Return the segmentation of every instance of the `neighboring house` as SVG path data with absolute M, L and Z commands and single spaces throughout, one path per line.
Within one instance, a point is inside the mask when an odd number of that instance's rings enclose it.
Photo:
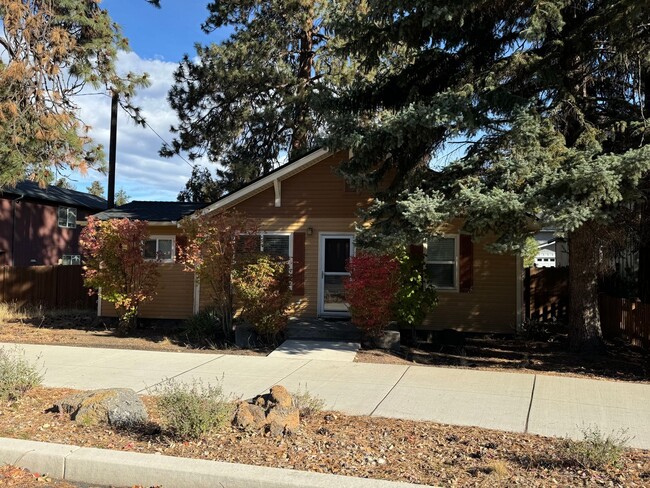
M 79 236 L 81 229 L 76 223 L 85 220 L 87 216 L 107 208 L 107 202 L 102 198 L 85 193 L 53 186 L 42 188 L 35 182 L 25 181 L 18 183 L 15 187 L 0 189 L 0 265 L 20 266 L 67 264 L 80 264 Z
M 535 235 L 535 239 L 539 247 L 539 251 L 535 258 L 534 266 L 538 268 L 547 267 L 565 267 L 569 265 L 568 243 L 563 239 L 556 237 L 554 229 L 543 229 Z
M 264 176 L 197 212 L 210 215 L 233 209 L 258 220 L 262 232 L 261 249 L 273 248 L 274 252 L 291 258 L 293 263 L 293 315 L 304 317 L 348 317 L 343 294 L 343 281 L 348 275 L 345 269 L 346 260 L 355 253 L 355 224 L 359 208 L 368 205 L 372 199 L 370 193 L 352 190 L 336 172 L 338 166 L 347 156 L 347 152 L 332 153 L 319 149 Z M 493 332 L 512 332 L 522 321 L 522 300 L 523 268 L 521 258 L 510 255 L 489 254 L 482 244 L 473 243 L 469 236 L 460 232 L 457 221 L 441 229 L 445 237 L 429 241 L 424 247 L 428 271 L 439 289 L 439 304 L 425 321 L 424 328 Z M 191 273 L 182 273 L 182 266 L 176 262 L 161 265 L 165 273 L 158 296 L 140 310 L 145 318 L 184 318 L 210 304 L 207 291 L 195 282 Z M 174 239 L 178 230 L 169 220 L 163 227 L 162 222 L 150 220 L 150 231 L 160 245 L 161 240 Z M 114 308 L 102 301 L 100 313 L 114 316 Z M 128 216 L 122 209 L 112 210 L 112 217 Z M 99 218 L 110 217 L 106 211 Z
M 160 259 L 161 263 L 159 267 L 160 275 L 157 293 L 154 301 L 144 303 L 140 308 L 140 316 L 152 318 L 177 319 L 184 319 L 192 315 L 196 307 L 194 295 L 198 296 L 198 292 L 195 288 L 193 273 L 183 271 L 183 266 L 176 262 L 177 247 L 181 239 L 178 235 L 178 222 L 185 217 L 203 208 L 208 204 L 177 202 L 134 201 L 95 215 L 100 221 L 115 218 L 127 218 L 133 220 L 148 221 L 149 238 L 144 245 L 145 258 Z M 115 316 L 114 307 L 109 302 L 98 300 L 98 316 Z

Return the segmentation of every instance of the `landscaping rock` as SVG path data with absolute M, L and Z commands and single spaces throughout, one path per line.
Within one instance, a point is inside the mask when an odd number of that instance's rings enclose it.
M 268 432 L 273 436 L 279 436 L 284 434 L 296 432 L 300 426 L 300 415 L 299 410 L 295 405 L 292 397 L 285 387 L 277 385 L 271 388 L 270 393 L 258 396 L 248 401 L 241 402 L 238 406 L 233 421 L 233 425 L 243 430 L 252 430 Z
M 65 398 L 57 403 L 54 408 L 59 412 L 69 415 L 72 421 L 85 425 L 107 424 L 119 428 L 136 426 L 148 422 L 148 415 L 144 405 L 135 391 L 131 389 L 102 389 L 74 394 Z
M 258 405 L 245 402 L 240 402 L 237 407 L 233 421 L 233 425 L 243 430 L 260 430 L 264 428 L 266 424 L 266 414 L 264 409 Z
M 270 396 L 269 400 L 274 403 L 279 407 L 288 408 L 293 406 L 293 399 L 287 389 L 283 386 L 279 385 L 274 385 L 270 390 Z
M 268 426 L 268 430 L 272 436 L 279 436 L 284 434 L 297 432 L 300 426 L 300 417 L 298 408 L 294 407 L 284 407 L 276 406 L 271 408 L 266 417 L 266 422 Z

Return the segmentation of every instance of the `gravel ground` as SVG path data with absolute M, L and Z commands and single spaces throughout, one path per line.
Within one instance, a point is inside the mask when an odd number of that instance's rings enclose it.
M 504 486 L 544 487 L 549 486 L 589 486 L 650 487 L 650 451 L 627 449 L 618 463 L 598 469 L 588 469 L 572 461 L 565 452 L 563 440 L 524 434 L 516 434 L 470 427 L 447 426 L 433 423 L 379 418 L 348 416 L 333 412 L 321 412 L 306 420 L 298 433 L 278 438 L 246 433 L 228 428 L 198 441 L 182 441 L 168 435 L 158 427 L 158 417 L 152 397 L 143 397 L 152 419 L 152 424 L 137 431 L 120 431 L 105 427 L 85 427 L 73 423 L 63 416 L 45 412 L 57 400 L 69 394 L 72 390 L 39 388 L 28 393 L 21 401 L 10 406 L 2 406 L 0 412 L 0 436 L 93 447 L 214 460 L 434 485 L 471 487 Z

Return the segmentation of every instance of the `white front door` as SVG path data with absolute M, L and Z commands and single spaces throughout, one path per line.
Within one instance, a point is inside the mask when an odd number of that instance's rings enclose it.
M 345 300 L 343 281 L 350 276 L 346 269 L 347 261 L 354 253 L 353 234 L 321 234 L 319 245 L 319 265 L 320 269 L 319 296 L 319 305 L 318 309 L 319 315 L 334 316 L 349 316 L 348 305 Z

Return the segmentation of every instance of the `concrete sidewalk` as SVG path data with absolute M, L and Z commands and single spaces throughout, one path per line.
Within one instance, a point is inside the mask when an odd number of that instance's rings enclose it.
M 650 385 L 555 376 L 416 366 L 356 363 L 309 359 L 122 350 L 57 346 L 0 344 L 0 346 L 22 348 L 29 359 L 36 360 L 45 367 L 45 386 L 86 389 L 113 387 L 127 387 L 142 392 L 168 378 L 186 381 L 196 378 L 208 382 L 221 381 L 226 392 L 242 398 L 248 398 L 267 391 L 273 385 L 282 384 L 291 390 L 300 388 L 324 399 L 328 408 L 350 414 L 424 420 L 460 425 L 469 425 L 508 431 L 581 438 L 581 429 L 596 425 L 603 434 L 627 428 L 631 446 L 650 449 Z

